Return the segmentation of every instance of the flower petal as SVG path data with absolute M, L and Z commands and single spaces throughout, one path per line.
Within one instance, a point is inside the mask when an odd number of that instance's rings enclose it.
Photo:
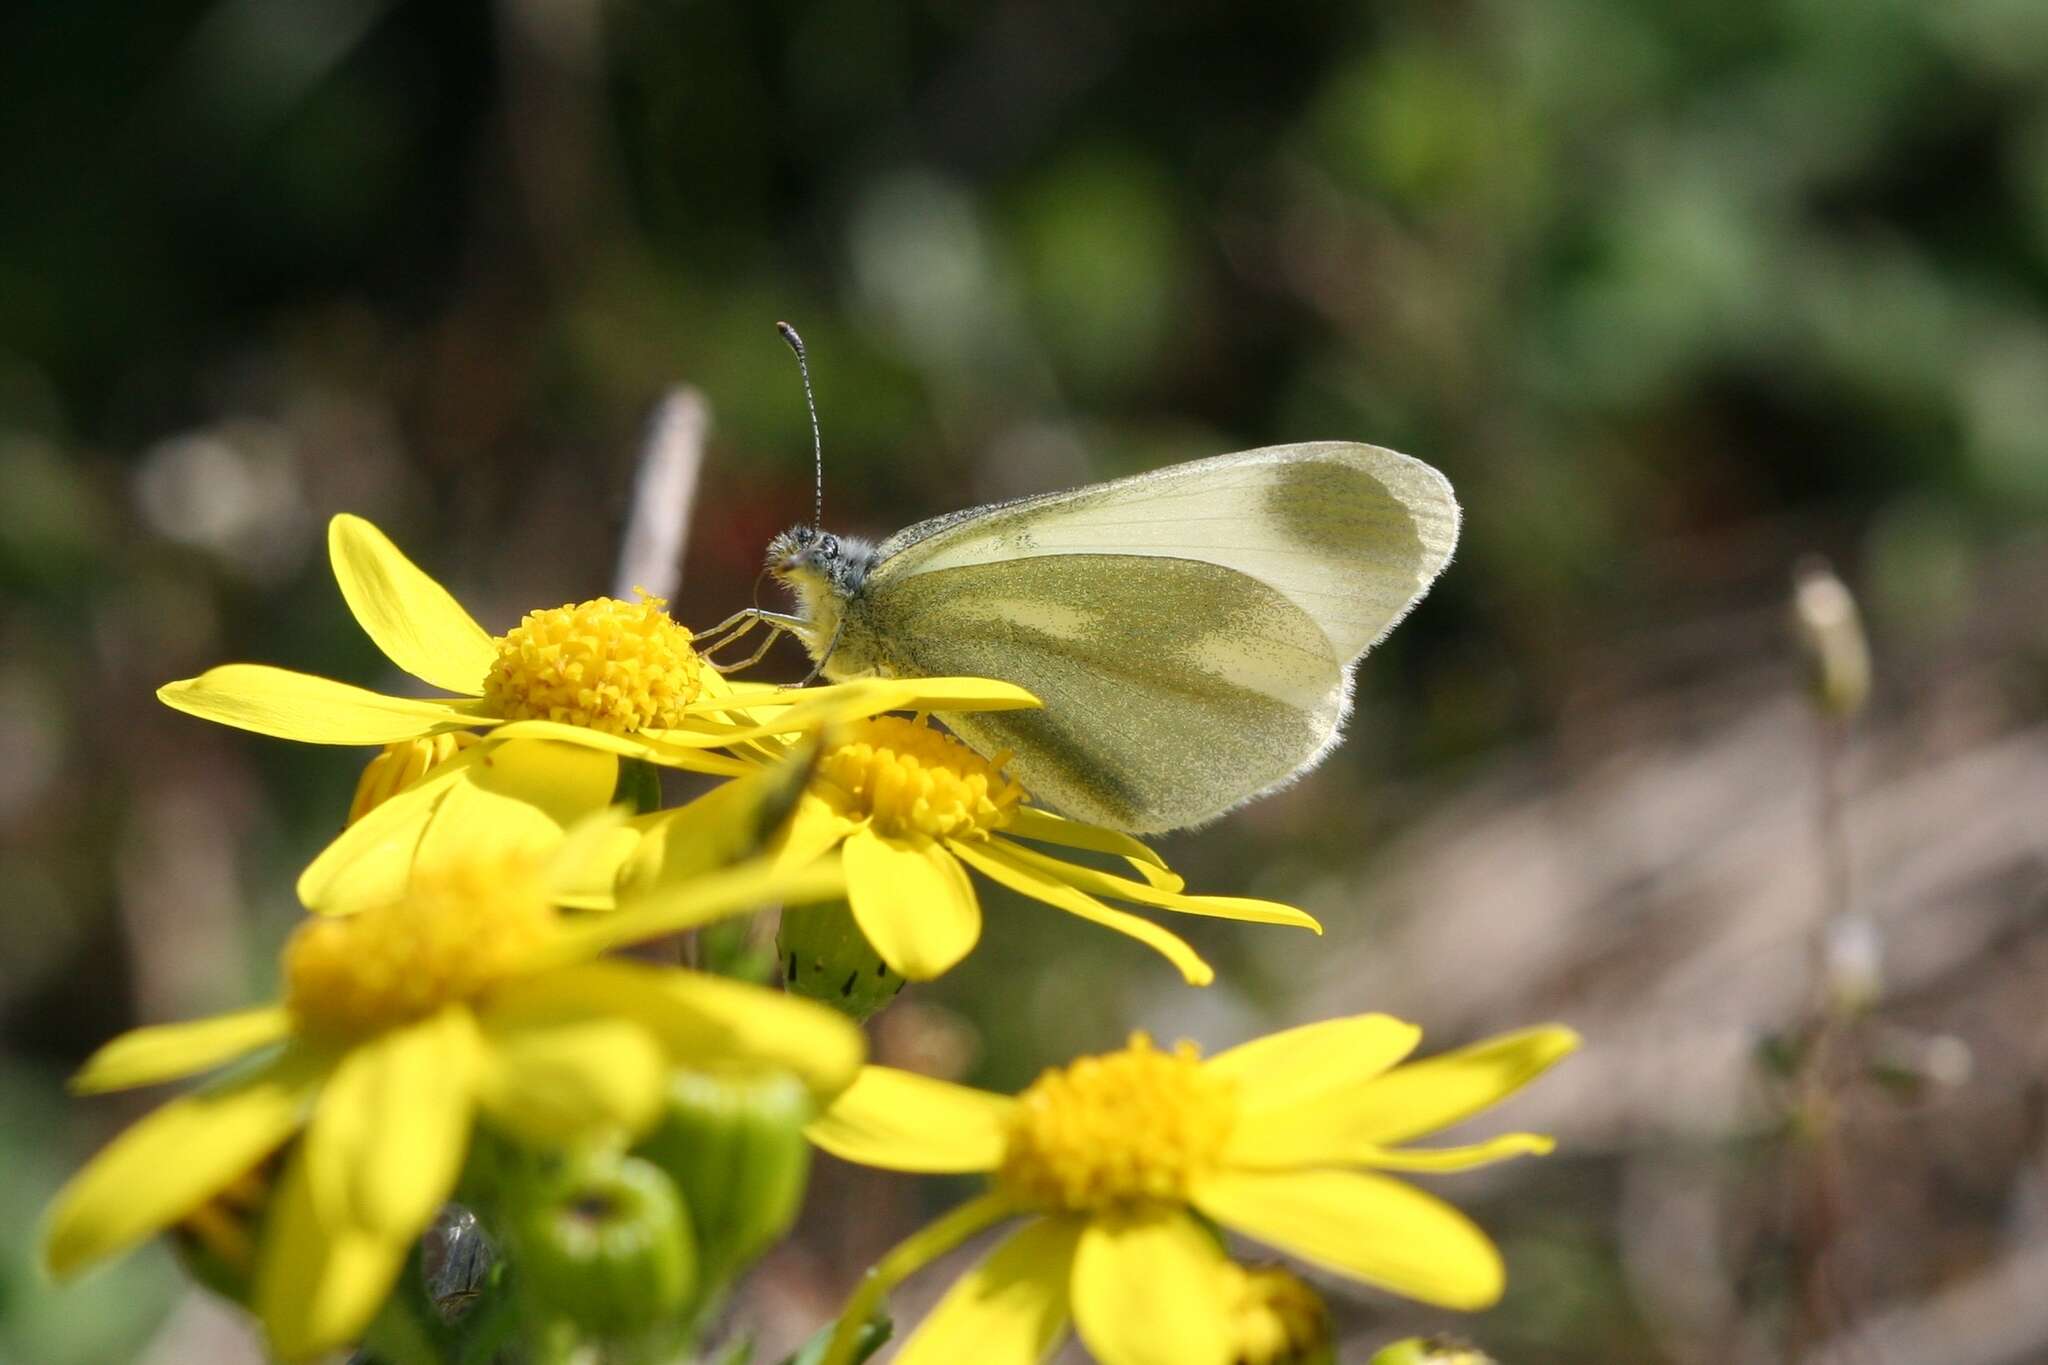
M 323 1074 L 323 1063 L 307 1052 L 289 1051 L 260 1069 L 231 1083 L 172 1100 L 120 1134 L 58 1192 L 45 1219 L 42 1258 L 53 1276 L 67 1276 L 88 1263 L 122 1252 L 178 1220 L 282 1145 L 298 1127 Z
M 965 870 L 938 841 L 886 838 L 865 825 L 848 836 L 842 849 L 852 915 L 871 946 L 890 967 L 910 980 L 931 980 L 953 967 L 973 948 L 981 933 L 980 906 Z
M 74 1092 L 84 1094 L 102 1093 L 176 1079 L 207 1070 L 287 1037 L 292 1026 L 289 1014 L 281 1007 L 271 1006 L 194 1021 L 139 1028 L 115 1038 L 95 1052 L 70 1082 Z
M 1069 1286 L 1075 1246 L 1084 1224 L 1078 1219 L 1049 1218 L 1034 1220 L 1007 1238 L 990 1256 L 956 1281 L 905 1342 L 895 1358 L 895 1365 L 1040 1365 L 1064 1332 L 1070 1315 Z
M 568 827 L 608 806 L 619 776 L 616 756 L 582 746 L 525 740 L 477 745 L 475 762 L 435 809 L 420 840 L 419 857 L 429 860 L 483 849 L 544 855 L 559 847 Z
M 216 667 L 193 679 L 174 682 L 157 689 L 158 700 L 187 714 L 261 734 L 301 742 L 346 745 L 378 745 L 495 723 L 480 712 L 480 703 L 462 699 L 412 699 L 387 696 L 344 683 L 266 665 L 230 664 Z
M 1360 1148 L 1342 1158 L 1349 1163 L 1405 1172 L 1451 1173 L 1469 1170 L 1526 1155 L 1547 1155 L 1555 1149 L 1555 1138 L 1529 1133 L 1511 1133 L 1478 1143 L 1447 1148 Z
M 781 869 L 772 855 L 730 869 L 643 891 L 623 899 L 616 911 L 571 922 L 558 931 L 548 949 L 549 961 L 564 963 L 582 960 L 616 947 L 660 937 L 772 904 L 812 904 L 845 896 L 845 875 L 836 860 L 791 871 Z
M 1132 937 L 1165 955 L 1192 985 L 1208 985 L 1214 978 L 1214 971 L 1183 939 L 1149 920 L 1102 904 L 1064 881 L 1049 876 L 1012 858 L 1018 847 L 998 839 L 980 843 L 962 840 L 947 845 L 958 858 L 990 879 L 1017 892 Z
M 1033 694 L 1009 682 L 971 677 L 940 677 L 932 678 L 872 678 L 812 687 L 768 687 L 733 683 L 731 695 L 700 701 L 687 708 L 692 714 L 732 709 L 737 705 L 749 708 L 782 707 L 784 715 L 766 717 L 765 723 L 782 733 L 895 710 L 937 710 L 982 711 L 1035 708 L 1041 704 Z
M 358 1041 L 346 1051 L 320 1099 L 303 1141 L 303 1158 L 317 1212 L 324 1225 L 352 1227 L 405 1238 L 421 1231 L 451 1192 L 468 1146 L 481 1044 L 474 1020 L 466 1007 L 452 1006 L 429 1018 Z
M 1193 1201 L 1202 1212 L 1236 1231 L 1315 1264 L 1422 1301 L 1454 1309 L 1477 1310 L 1497 1302 L 1504 1285 L 1504 1269 L 1494 1244 L 1458 1210 L 1429 1194 L 1394 1179 L 1362 1172 L 1318 1170 L 1269 1173 L 1230 1171 L 1203 1179 L 1193 1191 Z
M 266 1218 L 260 1256 L 252 1288 L 252 1307 L 265 1325 L 274 1356 L 297 1361 L 357 1340 L 387 1297 L 403 1265 L 412 1239 L 326 1221 L 317 1207 L 303 1147 L 285 1166 Z
M 1577 1048 L 1579 1036 L 1568 1028 L 1552 1025 L 1518 1031 L 1397 1068 L 1357 1087 L 1329 1092 L 1290 1111 L 1301 1125 L 1330 1135 L 1333 1144 L 1388 1146 L 1454 1124 L 1501 1101 Z
M 642 735 L 620 735 L 556 721 L 534 719 L 506 722 L 494 737 L 551 740 L 598 750 L 622 757 L 641 759 L 665 766 L 723 776 L 742 776 L 755 770 L 754 766 L 722 753 L 698 751 L 724 742 L 718 739 L 687 747 L 671 743 L 652 741 Z
M 522 1024 L 508 1021 L 488 1027 L 479 1101 L 497 1120 L 534 1145 L 563 1147 L 583 1138 L 615 1131 L 638 1136 L 659 1114 L 669 1062 L 655 1038 L 636 1021 L 618 1016 Z
M 1282 903 L 1242 897 L 1190 896 L 1146 882 L 1138 882 L 1056 858 L 1006 840 L 991 841 L 1003 847 L 1020 865 L 1066 883 L 1090 895 L 1128 901 L 1152 907 L 1219 918 L 1308 928 L 1320 935 L 1321 925 L 1305 912 Z
M 928 1173 L 991 1172 L 1001 1163 L 1016 1099 L 892 1068 L 863 1066 L 853 1084 L 805 1132 L 814 1144 L 842 1159 L 884 1169 Z
M 342 514 L 331 519 L 328 538 L 331 565 L 341 591 L 358 623 L 390 660 L 415 677 L 443 690 L 472 696 L 479 695 L 497 654 L 495 642 L 441 585 L 417 567 L 375 525 L 357 516 Z
M 621 870 L 622 890 L 699 876 L 761 854 L 780 844 L 780 836 L 806 798 L 805 783 L 815 758 L 815 748 L 807 745 L 787 759 L 721 785 L 652 821 L 628 865 Z
M 1175 892 L 1183 889 L 1184 881 L 1170 870 L 1161 856 L 1149 846 L 1127 834 L 1063 817 L 1052 812 L 1028 806 L 1019 806 L 1012 810 L 1003 831 L 1008 835 L 1054 845 L 1107 853 L 1126 858 L 1154 887 Z
M 551 971 L 502 986 L 490 996 L 483 1021 L 495 1037 L 513 1029 L 595 1018 L 627 1018 L 658 1043 L 670 1061 L 708 1068 L 775 1068 L 796 1074 L 822 1102 L 852 1082 L 865 1050 L 859 1028 L 828 1007 L 743 982 L 700 973 L 616 959 L 603 959 Z
M 1103 1365 L 1227 1365 L 1232 1353 L 1224 1278 L 1225 1254 L 1214 1237 L 1186 1214 L 1177 1210 L 1134 1220 L 1096 1218 L 1087 1224 L 1075 1252 L 1071 1293 L 1076 1326 L 1090 1353 Z
M 1349 1089 L 1381 1075 L 1411 1053 L 1421 1038 L 1420 1027 L 1379 1012 L 1322 1021 L 1283 1030 L 1218 1053 L 1203 1064 L 1207 1072 L 1237 1081 L 1242 1109 L 1249 1111 L 1285 1107 L 1333 1090 Z

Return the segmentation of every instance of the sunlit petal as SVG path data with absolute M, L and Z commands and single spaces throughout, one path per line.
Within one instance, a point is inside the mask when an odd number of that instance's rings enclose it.
M 679 972 L 617 959 L 604 959 L 558 970 L 503 986 L 491 995 L 483 1020 L 494 1037 L 519 1029 L 592 1019 L 628 1019 L 660 1046 L 670 1063 L 710 1067 L 758 1067 L 785 1070 L 797 1075 L 823 1101 L 848 1085 L 859 1068 L 865 1047 L 859 1028 L 828 1007 L 739 981 L 693 972 Z
M 1319 923 L 1304 912 L 1282 903 L 1242 897 L 1190 896 L 1146 882 L 1134 881 L 1050 856 L 1033 849 L 1007 841 L 998 841 L 1018 864 L 1052 879 L 1063 881 L 1085 893 L 1178 912 L 1250 922 L 1287 925 L 1322 932 Z
M 1184 885 L 1183 880 L 1169 869 L 1161 856 L 1149 846 L 1127 834 L 1063 817 L 1035 807 L 1019 806 L 1011 811 L 1003 832 L 1011 836 L 1059 846 L 1109 853 L 1125 858 L 1156 888 L 1178 892 Z
M 1213 1236 L 1181 1211 L 1127 1220 L 1098 1217 L 1087 1224 L 1075 1251 L 1071 1292 L 1076 1325 L 1084 1343 L 1101 1365 L 1227 1365 L 1231 1355 L 1231 1332 L 1226 1311 L 1225 1255 Z
M 144 1027 L 119 1036 L 97 1050 L 70 1083 L 75 1092 L 87 1094 L 118 1090 L 176 1079 L 208 1070 L 256 1049 L 285 1039 L 291 1028 L 290 1016 L 282 1007 L 266 1007 L 195 1021 Z
M 333 517 L 329 527 L 329 554 L 336 581 L 356 620 L 387 657 L 407 672 L 433 686 L 464 695 L 479 695 L 497 653 L 494 641 L 440 584 L 419 569 L 375 526 L 360 517 L 344 514 Z
M 968 866 L 1012 890 L 1134 938 L 1166 956 L 1192 985 L 1208 985 L 1214 978 L 1213 969 L 1182 939 L 1147 919 L 1103 905 L 1066 882 L 1047 875 L 1012 858 L 1015 846 L 998 839 L 980 843 L 959 839 L 949 844 L 950 850 Z
M 43 1231 L 43 1260 L 53 1275 L 67 1276 L 85 1265 L 126 1250 L 180 1218 L 273 1152 L 297 1130 L 322 1074 L 322 1063 L 308 1054 L 288 1052 L 256 1072 L 225 1085 L 173 1100 L 120 1134 L 68 1182 L 53 1200 Z
M 1570 1028 L 1543 1026 L 1495 1037 L 1458 1050 L 1399 1067 L 1361 1085 L 1329 1092 L 1286 1111 L 1305 1128 L 1326 1134 L 1334 1147 L 1389 1146 L 1454 1124 L 1501 1101 L 1576 1049 L 1580 1039 Z M 1276 1110 L 1275 1122 L 1286 1121 Z
M 655 1038 L 634 1019 L 605 1017 L 519 1024 L 502 1015 L 489 1025 L 480 1084 L 480 1101 L 499 1123 L 537 1146 L 566 1146 L 576 1140 L 611 1131 L 637 1136 L 658 1116 L 669 1062 Z
M 1282 1110 L 1331 1092 L 1348 1092 L 1386 1072 L 1411 1052 L 1422 1035 L 1419 1027 L 1383 1014 L 1363 1014 L 1305 1025 L 1265 1036 L 1218 1054 L 1204 1064 L 1209 1073 L 1231 1079 L 1238 1085 L 1241 1110 L 1240 1135 L 1248 1140 L 1267 1136 L 1258 1120 L 1271 1111 Z
M 1193 1193 L 1196 1207 L 1225 1226 L 1309 1262 L 1419 1300 L 1455 1309 L 1474 1310 L 1496 1303 L 1504 1286 L 1504 1271 L 1498 1251 L 1484 1233 L 1450 1205 L 1398 1180 L 1362 1172 L 1320 1170 L 1278 1173 L 1228 1172 L 1202 1180 Z
M 895 1357 L 896 1365 L 1040 1365 L 1063 1334 L 1069 1318 L 1069 1289 L 1075 1245 L 1083 1225 L 1079 1219 L 1046 1218 L 1033 1221 L 1007 1238 L 990 1256 L 960 1278 L 918 1326 Z
M 1015 1099 L 887 1067 L 867 1066 L 827 1112 L 807 1128 L 807 1135 L 821 1148 L 844 1159 L 885 1169 L 929 1173 L 989 1172 L 1001 1163 Z
M 764 718 L 780 732 L 895 710 L 941 711 L 946 710 L 983 711 L 1034 708 L 1040 704 L 1033 694 L 1013 684 L 990 679 L 962 677 L 869 679 L 805 688 L 734 684 L 731 696 L 700 701 L 687 708 L 695 714 L 733 708 L 736 703 L 749 708 L 780 708 L 784 714 Z
M 550 740 L 594 749 L 621 757 L 637 758 L 665 766 L 723 776 L 741 776 L 755 770 L 755 766 L 721 753 L 699 751 L 702 746 L 693 741 L 691 747 L 651 740 L 641 735 L 619 735 L 557 721 L 532 719 L 505 723 L 493 736 L 498 738 Z
M 864 826 L 848 836 L 842 849 L 852 915 L 869 943 L 888 966 L 910 980 L 931 980 L 953 967 L 972 949 L 981 932 L 980 906 L 965 871 L 944 846 L 932 840 L 887 838 Z
M 398 698 L 315 676 L 258 664 L 225 664 L 194 678 L 171 683 L 159 688 L 156 696 L 168 706 L 195 716 L 261 734 L 303 742 L 343 745 L 379 745 L 493 723 L 473 701 Z
M 836 859 L 789 872 L 781 869 L 772 855 L 727 870 L 635 893 L 610 914 L 588 917 L 564 927 L 550 946 L 550 961 L 577 961 L 616 947 L 660 937 L 773 904 L 813 904 L 845 896 L 845 874 Z
M 314 1201 L 303 1148 L 286 1165 L 270 1207 L 252 1291 L 252 1306 L 266 1327 L 274 1355 L 283 1360 L 299 1360 L 357 1340 L 389 1294 L 407 1255 L 411 1238 L 380 1233 L 323 1219 Z
M 419 1233 L 451 1192 L 468 1144 L 481 1046 L 475 1024 L 466 1008 L 450 1007 L 423 1021 L 389 1030 L 350 1046 L 324 1091 L 305 1135 L 303 1156 L 317 1209 L 324 1222 L 407 1236 Z
M 1473 1169 L 1522 1156 L 1547 1155 L 1555 1149 L 1555 1140 L 1549 1136 L 1526 1133 L 1512 1133 L 1474 1144 L 1445 1148 L 1365 1148 L 1344 1154 L 1343 1160 L 1361 1165 L 1406 1172 L 1451 1173 Z

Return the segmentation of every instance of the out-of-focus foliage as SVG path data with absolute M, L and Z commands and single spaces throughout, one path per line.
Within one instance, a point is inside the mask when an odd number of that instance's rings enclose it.
M 1380 841 L 1438 799 L 1506 773 L 1541 786 L 1523 756 L 1651 686 L 1755 664 L 1756 633 L 1686 625 L 1781 616 L 1786 566 L 1818 547 L 1861 592 L 1884 688 L 1888 659 L 1938 665 L 1966 636 L 1997 557 L 2038 540 L 2048 501 L 2048 9 L 2034 0 L 1572 0 L 1173 6 L 824 0 L 815 4 L 185 0 L 142 7 L 90 0 L 11 14 L 0 51 L 0 898 L 0 1043 L 8 1150 L 83 1152 L 117 1126 L 113 1107 L 59 1108 L 55 1078 L 120 1025 L 242 1004 L 270 982 L 294 872 L 332 832 L 361 755 L 313 762 L 161 712 L 153 687 L 233 656 L 387 684 L 323 575 L 318 529 L 341 508 L 385 523 L 493 627 L 605 588 L 641 422 L 670 383 L 702 388 L 717 422 L 678 614 L 702 626 L 745 604 L 764 540 L 809 511 L 808 424 L 774 318 L 802 327 L 817 370 L 833 526 L 878 533 L 963 504 L 1267 442 L 1339 436 L 1391 444 L 1443 467 L 1469 509 L 1461 557 L 1419 614 L 1362 672 L 1360 720 L 1329 772 L 1174 849 L 1193 885 L 1244 894 L 1352 893 Z M 1054 1058 L 1111 1044 L 1147 1010 L 1158 1032 L 1285 1016 L 1300 966 L 1221 928 L 1198 939 L 1230 984 L 1182 1001 L 1158 963 L 1019 904 L 993 914 L 977 957 L 932 996 L 956 1011 L 883 1036 L 1008 1088 Z M 1510 1303 L 1473 1334 L 1510 1358 L 1655 1358 L 1611 1212 L 1619 1169 L 1589 1161 L 1553 1171 L 1518 1210 Z M 0 1360 L 100 1361 L 169 1295 L 154 1260 L 54 1308 L 16 1267 L 0 1278 Z M 1926 746 L 2048 709 L 2048 612 L 1997 613 L 1992 681 L 1928 712 Z M 1382 926 L 1338 902 L 1325 961 L 1373 960 Z M 2004 1187 L 1987 1178 L 1953 1261 L 1987 1255 Z M 878 1233 L 849 1230 L 810 1242 L 832 1285 Z M 1893 708 L 1932 705 L 1924 676 L 1894 685 Z M 1939 1274 L 1898 1270 L 1879 1289 L 1924 1292 Z M 1528 1002 L 1504 999 L 1492 1022 L 1529 1022 Z

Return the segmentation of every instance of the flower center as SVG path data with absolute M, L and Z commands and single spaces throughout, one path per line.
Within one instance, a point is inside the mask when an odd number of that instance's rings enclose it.
M 465 1000 L 528 969 L 536 952 L 554 933 L 555 915 L 531 861 L 508 855 L 415 869 L 403 899 L 350 916 L 307 920 L 292 936 L 283 952 L 287 1005 L 310 1032 L 351 1037 L 425 1017 L 450 1003 Z
M 1171 1052 L 1160 1051 L 1144 1033 L 1136 1033 L 1123 1051 L 1080 1059 L 1064 1068 L 1049 1069 L 1021 1094 L 996 1183 L 1026 1204 L 1049 1211 L 1097 1213 L 1186 1200 L 1192 1183 L 1217 1164 L 1236 1118 L 1236 1095 L 1233 1083 L 1203 1072 L 1195 1046 L 1184 1042 Z
M 856 814 L 870 817 L 877 831 L 886 834 L 920 833 L 934 838 L 974 836 L 1006 824 L 1014 807 L 1023 799 L 1023 789 L 1000 773 L 1000 761 L 991 764 L 958 741 L 924 723 L 897 716 L 883 716 L 851 724 L 820 760 L 819 776 L 850 798 Z
M 368 762 L 359 778 L 346 823 L 351 825 L 425 774 L 443 765 L 465 749 L 480 741 L 481 736 L 469 731 L 457 731 L 388 744 Z
M 665 599 L 649 597 L 633 604 L 608 597 L 526 614 L 520 625 L 497 639 L 497 656 L 484 683 L 484 697 L 506 720 L 545 719 L 621 735 L 646 728 L 675 728 L 684 722 L 684 708 L 702 694 L 704 671 L 688 630 L 667 616 Z
M 1330 1361 L 1331 1325 L 1326 1308 L 1317 1293 L 1296 1275 L 1279 1266 L 1244 1267 L 1228 1262 L 1226 1291 L 1231 1322 L 1231 1360 L 1239 1365 L 1308 1365 L 1313 1361 Z

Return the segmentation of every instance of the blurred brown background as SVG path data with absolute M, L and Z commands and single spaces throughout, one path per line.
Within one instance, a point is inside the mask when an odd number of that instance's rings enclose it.
M 776 317 L 803 327 L 817 370 L 833 527 L 877 534 L 953 507 L 1263 443 L 1340 436 L 1407 449 L 1447 471 L 1469 511 L 1461 555 L 1428 601 L 1363 670 L 1352 738 L 1317 778 L 1166 847 L 1196 889 L 1293 898 L 1324 918 L 1327 936 L 1193 924 L 1222 980 L 1196 994 L 1144 950 L 1034 906 L 997 900 L 975 957 L 880 1020 L 883 1055 L 1003 1088 L 1137 1026 L 1220 1045 L 1287 1022 L 1374 1007 L 1420 1019 L 1435 1046 L 1550 1017 L 1581 1027 L 1590 1048 L 1501 1118 L 1561 1136 L 1557 1157 L 1435 1184 L 1500 1234 L 1512 1271 L 1506 1303 L 1465 1323 L 1342 1292 L 1348 1360 L 1409 1327 L 1458 1326 L 1508 1361 L 2030 1362 L 2048 1359 L 2048 602 L 2048 9 L 2034 0 L 1464 0 L 1386 4 L 708 3 L 84 0 L 15 8 L 0 24 L 0 977 L 0 1362 L 227 1360 L 222 1328 L 155 1249 L 62 1294 L 38 1283 L 27 1250 L 48 1190 L 145 1100 L 69 1103 L 61 1076 L 119 1027 L 243 1004 L 270 987 L 296 869 L 334 831 L 361 759 L 212 729 L 157 706 L 154 686 L 230 658 L 283 663 L 375 686 L 399 683 L 347 618 L 321 553 L 331 512 L 368 514 L 498 630 L 524 610 L 607 591 L 644 424 L 670 385 L 696 385 L 715 414 L 678 616 L 703 626 L 744 604 L 767 535 L 809 513 L 808 426 Z M 863 1261 L 953 1191 L 824 1169 L 804 1234 L 759 1275 L 749 1308 L 777 1342 L 814 1326 Z M 1832 747 L 1808 704 L 1784 622 L 1794 561 L 1819 551 L 1859 595 L 1876 657 L 1874 701 Z M 1876 995 L 1819 1064 L 1785 1061 L 1817 988 Z M 1820 792 L 1833 772 L 1846 881 L 1831 893 Z M 1838 932 L 1813 953 L 1832 893 Z

